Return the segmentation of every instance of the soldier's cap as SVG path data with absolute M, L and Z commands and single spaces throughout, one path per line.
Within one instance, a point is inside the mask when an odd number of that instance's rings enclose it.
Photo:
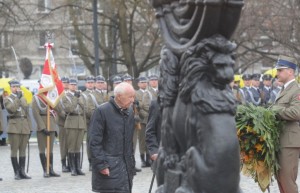
M 77 85 L 78 81 L 76 79 L 72 78 L 69 79 L 69 84 L 72 85 Z
M 291 57 L 280 55 L 279 57 L 275 68 L 277 69 L 281 69 L 292 68 L 290 69 L 296 70 L 297 66 L 297 62 L 296 59 Z
M 151 80 L 158 80 L 158 76 L 154 74 L 152 75 L 151 75 L 148 77 L 150 81 Z
M 19 86 L 20 86 L 20 82 L 17 80 L 13 80 L 9 81 L 9 83 L 10 87 Z
M 138 82 L 148 82 L 148 79 L 146 77 L 142 76 L 138 78 Z
M 255 73 L 256 74 L 252 74 L 252 79 L 255 80 L 259 81 L 261 76 L 261 74 Z
M 126 74 L 122 76 L 122 80 L 125 81 L 132 81 L 133 80 L 132 76 L 128 75 L 130 74 Z
M 61 77 L 62 84 L 63 83 L 69 83 L 69 78 L 65 76 L 63 77 Z
M 272 80 L 273 76 L 272 78 L 272 75 L 268 74 L 264 74 L 262 78 L 264 80 Z
M 93 76 L 88 76 L 85 78 L 86 82 L 95 82 L 95 77 Z
M 105 78 L 101 75 L 97 75 L 99 76 L 96 76 L 96 82 L 105 82 Z
M 244 74 L 242 77 L 243 80 L 251 80 L 252 79 L 252 75 L 250 74 Z
M 122 82 L 122 78 L 119 76 L 115 76 L 112 81 L 114 85 L 115 84 L 118 84 Z

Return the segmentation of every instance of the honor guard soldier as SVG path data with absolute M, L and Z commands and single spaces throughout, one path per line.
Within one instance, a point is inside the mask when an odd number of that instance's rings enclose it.
M 108 101 L 107 91 L 105 78 L 102 76 L 100 75 L 96 77 L 95 90 L 91 96 L 92 96 L 92 100 L 93 106 L 94 104 L 92 115 L 94 111 L 94 110 L 102 104 Z
M 70 172 L 69 163 L 67 157 L 68 152 L 67 145 L 67 136 L 66 130 L 64 127 L 65 122 L 66 118 L 66 115 L 62 101 L 62 99 L 60 99 L 60 102 L 56 105 L 55 110 L 58 116 L 57 117 L 57 124 L 59 128 L 59 141 L 61 158 L 62 168 L 62 172 Z M 61 80 L 64 88 L 64 92 L 66 95 L 69 89 L 69 78 L 67 77 L 62 77 Z
M 86 77 L 86 82 L 85 87 L 86 85 L 86 89 L 85 91 L 81 93 L 84 98 L 85 107 L 86 125 L 87 131 L 88 131 L 91 117 L 94 110 L 94 103 L 92 99 L 92 97 L 94 93 L 95 81 L 95 77 L 93 76 L 90 76 Z M 89 164 L 89 168 L 90 172 L 92 170 L 91 165 L 91 158 L 89 149 L 87 146 L 87 153 Z M 86 132 L 86 144 L 88 144 L 89 137 L 88 134 L 89 132 Z
M 260 84 L 260 76 L 262 75 L 258 74 L 253 74 L 252 77 L 252 85 L 249 91 L 250 91 L 249 94 L 251 100 L 250 103 L 255 104 L 253 105 L 257 106 L 261 105 L 262 100 L 261 97 L 261 92 L 259 88 Z
M 145 95 L 151 95 L 147 88 L 148 81 L 146 77 L 140 77 L 138 80 L 138 84 L 139 90 L 136 91 L 136 100 L 138 101 L 139 105 L 139 111 L 140 123 L 141 127 L 140 130 L 135 129 L 134 136 L 134 150 L 136 145 L 137 139 L 138 137 L 139 142 L 139 146 L 140 156 L 142 163 L 142 167 L 150 167 L 150 157 L 148 153 L 147 154 L 145 139 L 145 129 L 147 122 L 149 114 L 149 111 L 150 101 L 145 101 Z M 148 99 L 150 98 L 149 96 Z
M 11 152 L 11 160 L 15 175 L 15 180 L 26 179 L 32 179 L 25 172 L 26 148 L 28 142 L 29 144 L 29 140 L 31 132 L 31 121 L 29 115 L 29 110 L 28 105 L 24 96 L 20 88 L 20 82 L 16 80 L 12 80 L 9 82 L 11 91 L 12 93 L 8 97 L 4 98 L 4 105 L 8 113 L 8 137 L 10 142 Z M 19 159 L 17 158 L 19 153 Z
M 148 89 L 149 91 L 152 95 L 152 99 L 149 101 L 156 99 L 157 99 L 158 93 L 158 76 L 153 74 L 154 75 L 150 75 L 149 78 L 149 89 Z
M 269 74 L 264 74 L 262 77 L 263 82 L 262 95 L 261 93 L 262 99 L 262 105 L 266 106 L 271 103 L 270 99 L 272 90 L 272 76 Z
M 240 101 L 238 101 L 242 104 L 247 104 L 251 102 L 250 95 L 249 96 L 249 91 L 251 87 L 252 75 L 248 74 L 244 74 L 242 77 L 244 83 L 244 87 L 240 88 L 239 91 Z
M 79 90 L 77 90 L 77 79 L 69 79 L 69 90 L 63 98 L 63 104 L 65 111 L 67 115 L 64 127 L 67 133 L 68 155 L 71 171 L 71 176 L 82 175 L 86 175 L 81 171 L 80 152 L 80 147 L 83 141 L 86 125 L 84 107 L 84 99 Z
M 32 107 L 33 115 L 35 120 L 37 124 L 37 139 L 41 164 L 44 172 L 44 176 L 45 178 L 50 177 L 60 177 L 60 175 L 56 174 L 53 169 L 53 145 L 55 138 L 56 128 L 56 124 L 54 116 L 54 111 L 49 109 L 50 111 L 50 127 L 48 131 L 47 126 L 47 114 L 48 108 L 51 108 L 37 95 L 36 94 L 33 98 Z M 46 166 L 47 161 L 45 151 L 46 153 L 47 143 L 47 139 L 48 135 L 50 138 L 50 148 L 49 146 L 50 154 L 50 159 L 49 174 L 47 174 L 47 170 Z
M 116 85 L 120 84 L 122 82 L 122 78 L 119 76 L 115 76 L 112 80 L 113 84 L 113 88 L 112 89 L 108 94 L 108 98 L 111 98 L 109 97 L 114 96 L 114 91 L 113 91 Z

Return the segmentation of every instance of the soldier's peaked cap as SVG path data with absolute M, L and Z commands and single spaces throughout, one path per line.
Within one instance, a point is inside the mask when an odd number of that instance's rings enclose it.
M 262 78 L 264 80 L 272 80 L 273 76 L 272 78 L 272 75 L 268 74 L 264 74 Z
M 149 76 L 149 80 L 158 80 L 158 76 L 154 74 Z
M 69 84 L 73 85 L 77 85 L 78 81 L 76 79 L 72 78 L 69 79 Z
M 85 82 L 95 82 L 95 77 L 93 76 L 87 76 L 85 80 L 87 81 Z
M 280 55 L 277 62 L 276 67 L 276 69 L 280 69 L 291 68 L 291 69 L 296 70 L 297 66 L 297 62 L 296 59 L 291 57 Z
M 142 76 L 138 78 L 138 82 L 147 82 L 148 80 L 146 77 Z
M 117 84 L 122 82 L 122 80 L 120 76 L 115 76 L 112 81 L 113 81 L 114 84 Z
M 260 80 L 261 74 L 255 73 L 256 74 L 252 74 L 252 79 L 255 80 Z
M 128 75 L 130 74 L 125 74 L 125 76 L 124 74 L 122 78 L 123 80 L 124 81 L 132 81 L 133 80 L 132 76 Z
M 64 83 L 69 83 L 69 78 L 64 76 L 64 77 L 61 78 L 61 81 Z
M 105 82 L 105 78 L 101 75 L 98 75 L 96 78 L 96 82 Z
M 20 82 L 17 80 L 13 80 L 9 81 L 9 84 L 11 87 L 16 86 L 20 86 Z
M 252 75 L 250 74 L 244 74 L 242 77 L 243 80 L 251 80 L 252 79 Z

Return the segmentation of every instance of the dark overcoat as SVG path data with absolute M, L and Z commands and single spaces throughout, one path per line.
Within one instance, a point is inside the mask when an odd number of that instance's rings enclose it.
M 131 193 L 132 183 L 134 172 L 135 163 L 134 159 L 133 148 L 134 118 L 132 107 L 126 110 L 119 108 L 112 96 L 109 102 L 104 103 L 97 108 L 93 114 L 90 124 L 89 133 L 90 138 L 89 147 L 91 152 L 92 166 L 93 167 L 92 174 L 92 190 L 96 192 L 114 192 Z M 109 176 L 104 175 L 99 172 L 105 168 L 109 168 L 110 174 Z

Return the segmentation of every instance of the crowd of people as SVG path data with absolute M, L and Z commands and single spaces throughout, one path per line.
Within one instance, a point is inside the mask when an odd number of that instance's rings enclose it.
M 141 162 L 143 167 L 150 167 L 151 159 L 145 142 L 146 128 L 149 112 L 150 103 L 157 98 L 158 90 L 158 75 L 153 75 L 146 77 L 142 76 L 137 79 L 138 90 L 133 90 L 132 84 L 134 80 L 129 74 L 122 76 L 115 76 L 112 81 L 114 86 L 109 92 L 105 78 L 100 75 L 96 77 L 90 76 L 86 77 L 85 82 L 85 90 L 83 91 L 77 89 L 78 82 L 75 78 L 62 77 L 61 80 L 63 84 L 65 94 L 60 100 L 54 109 L 48 106 L 44 100 L 38 95 L 34 95 L 31 104 L 28 105 L 20 88 L 20 82 L 16 80 L 9 81 L 11 94 L 3 98 L 3 106 L 8 113 L 8 121 L 7 130 L 11 151 L 11 160 L 16 180 L 32 178 L 25 171 L 26 150 L 28 142 L 32 133 L 32 118 L 35 120 L 37 126 L 36 133 L 40 159 L 44 178 L 61 176 L 53 170 L 53 145 L 56 137 L 59 139 L 62 172 L 70 172 L 72 176 L 85 175 L 81 168 L 82 162 L 82 158 L 80 149 L 86 135 L 87 147 L 87 155 L 90 166 L 89 171 L 99 167 L 98 162 L 99 147 L 93 145 L 97 136 L 92 130 L 96 130 L 101 125 L 98 119 L 100 118 L 99 113 L 103 107 L 108 118 L 112 121 L 113 125 L 103 124 L 109 128 L 102 128 L 104 132 L 103 144 L 108 143 L 104 150 L 107 157 L 110 149 L 118 152 L 111 152 L 111 156 L 123 155 L 122 151 L 126 151 L 123 147 L 123 140 L 130 141 L 125 147 L 132 150 L 127 152 L 129 156 L 128 160 L 132 159 L 133 169 L 130 173 L 134 174 L 142 169 L 135 167 L 134 153 L 138 142 Z M 50 138 L 49 157 L 50 160 L 49 171 L 47 171 L 47 138 Z M 118 119 L 113 112 L 111 105 L 112 104 L 124 119 Z M 126 129 L 119 135 L 112 131 L 115 129 Z M 110 140 L 109 135 L 111 132 L 120 138 Z M 128 87 L 130 91 L 130 100 L 126 100 Z M 132 133 L 130 128 L 132 123 L 128 124 L 127 119 L 133 120 Z M 111 171 L 107 175 L 113 175 L 112 165 L 107 165 Z M 29 107 L 31 107 L 33 117 L 30 118 Z M 50 117 L 47 122 L 47 112 Z M 126 170 L 130 171 L 127 164 Z M 100 191 L 96 187 L 94 191 Z M 106 147 L 112 145 L 115 147 Z M 119 125 L 117 121 L 121 121 Z M 106 170 L 103 174 L 107 174 Z

